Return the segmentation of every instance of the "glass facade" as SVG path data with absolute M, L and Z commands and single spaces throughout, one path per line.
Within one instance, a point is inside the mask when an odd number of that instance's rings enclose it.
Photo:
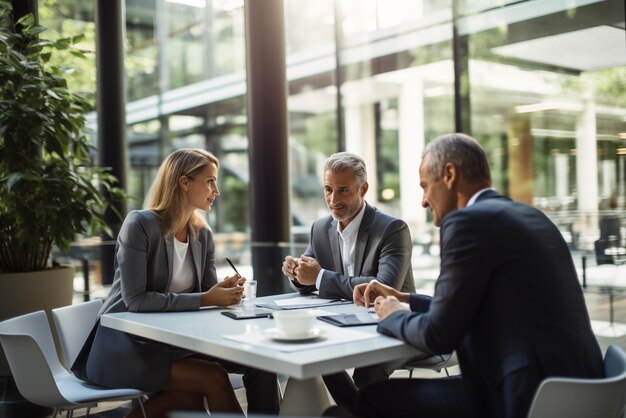
M 366 200 L 384 211 L 403 218 L 410 226 L 414 242 L 414 264 L 417 281 L 436 278 L 438 232 L 433 228 L 429 213 L 422 208 L 417 167 L 425 142 L 441 134 L 461 130 L 477 138 L 488 151 L 495 187 L 502 193 L 538 207 L 554 220 L 575 252 L 593 252 L 604 216 L 623 217 L 626 200 L 626 43 L 623 0 L 531 0 L 525 1 L 479 0 L 284 0 L 286 32 L 291 205 L 294 241 L 306 242 L 311 222 L 327 212 L 321 191 L 322 165 L 327 155 L 341 149 L 361 154 L 368 164 L 370 189 Z M 249 222 L 244 0 L 126 0 L 126 51 L 128 143 L 130 160 L 129 188 L 140 206 L 162 157 L 178 147 L 199 146 L 213 151 L 222 161 L 220 198 L 209 220 L 219 238 L 248 258 Z M 94 31 L 91 2 L 46 0 L 41 3 L 43 25 L 54 24 L 57 31 Z M 611 232 L 624 245 L 624 222 Z M 82 80 L 81 87 L 95 89 L 93 81 Z

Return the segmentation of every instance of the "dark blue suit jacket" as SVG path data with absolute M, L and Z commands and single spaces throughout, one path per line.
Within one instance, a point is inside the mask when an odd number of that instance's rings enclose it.
M 528 205 L 512 201 L 492 191 L 485 191 L 473 205 L 450 213 L 443 218 L 440 232 L 441 268 L 433 297 L 411 295 L 411 311 L 395 312 L 379 324 L 379 332 L 399 338 L 427 353 L 438 354 L 457 351 L 463 378 L 470 383 L 474 407 L 483 417 L 525 417 L 540 379 L 550 376 L 602 377 L 604 372 L 601 351 L 591 329 L 588 313 L 569 250 L 558 229 L 542 212 Z

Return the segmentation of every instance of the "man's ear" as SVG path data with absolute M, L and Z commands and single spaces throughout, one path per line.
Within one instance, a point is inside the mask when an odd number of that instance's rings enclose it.
M 449 162 L 445 164 L 443 172 L 442 179 L 444 183 L 448 189 L 452 189 L 455 185 L 458 179 L 458 171 L 455 165 Z
M 189 190 L 189 181 L 188 177 L 183 175 L 184 176 L 179 177 L 179 185 L 184 192 L 188 192 Z
M 368 190 L 369 186 L 367 182 L 365 182 L 361 185 L 360 190 L 361 197 L 364 197 Z

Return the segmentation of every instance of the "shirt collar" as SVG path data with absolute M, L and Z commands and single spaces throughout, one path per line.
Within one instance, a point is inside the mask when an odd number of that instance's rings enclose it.
M 343 231 L 342 231 L 340 226 L 340 222 L 337 222 L 337 230 L 339 234 L 345 237 L 352 235 L 356 235 L 359 229 L 361 221 L 362 221 L 367 203 L 364 201 L 363 205 L 361 209 L 352 221 L 345 227 Z
M 469 200 L 466 206 L 467 207 L 468 207 L 474 204 L 479 196 L 485 192 L 489 190 L 494 190 L 495 192 L 495 188 L 491 187 L 486 187 L 488 188 L 484 188 L 475 193 Z

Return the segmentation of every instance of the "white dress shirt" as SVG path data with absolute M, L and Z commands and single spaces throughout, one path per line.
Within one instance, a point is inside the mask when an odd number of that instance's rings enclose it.
M 483 193 L 489 190 L 494 190 L 495 192 L 495 188 L 491 187 L 487 187 L 482 189 L 477 192 L 471 197 L 466 205 L 466 207 L 468 207 L 474 204 L 479 196 Z
M 337 232 L 339 235 L 339 240 L 343 269 L 343 273 L 351 277 L 354 276 L 355 250 L 358 233 L 365 211 L 366 204 L 365 201 L 361 209 L 352 221 L 342 230 L 339 221 L 337 224 Z M 322 279 L 325 269 L 320 269 L 316 281 L 316 288 L 319 290 L 322 283 Z

